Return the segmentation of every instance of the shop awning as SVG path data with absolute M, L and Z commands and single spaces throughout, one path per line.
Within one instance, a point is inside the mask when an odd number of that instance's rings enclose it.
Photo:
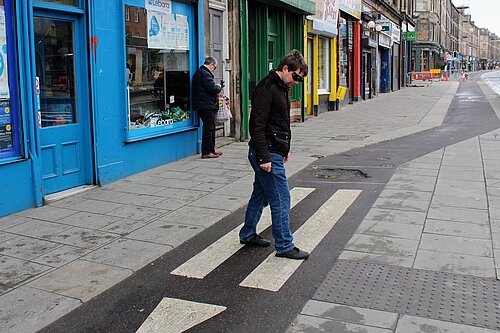
M 294 12 L 307 15 L 311 15 L 315 14 L 316 7 L 315 2 L 308 0 L 270 0 L 264 1 L 260 1 L 269 5 L 273 5 L 281 7 Z

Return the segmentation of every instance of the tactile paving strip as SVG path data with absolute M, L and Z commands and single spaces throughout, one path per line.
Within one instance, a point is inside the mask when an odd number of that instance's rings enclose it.
M 315 295 L 314 299 L 323 301 L 417 316 L 492 329 L 500 330 L 500 281 L 484 278 L 448 273 L 345 260 L 338 260 Z

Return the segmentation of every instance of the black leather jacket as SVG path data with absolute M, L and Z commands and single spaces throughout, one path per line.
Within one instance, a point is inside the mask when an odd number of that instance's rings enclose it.
M 194 73 L 192 82 L 193 100 L 193 106 L 194 110 L 199 111 L 218 111 L 218 93 L 222 90 L 221 86 L 217 85 L 214 80 L 214 76 L 212 72 L 206 67 L 203 65 Z
M 288 93 L 289 89 L 281 79 L 275 70 L 271 70 L 269 74 L 257 85 L 252 95 L 252 107 L 250 117 L 250 132 L 251 138 L 249 144 L 250 147 L 256 149 L 257 155 L 257 163 L 263 164 L 271 161 L 270 153 L 277 153 L 286 158 L 290 150 L 291 133 L 290 126 L 290 102 Z

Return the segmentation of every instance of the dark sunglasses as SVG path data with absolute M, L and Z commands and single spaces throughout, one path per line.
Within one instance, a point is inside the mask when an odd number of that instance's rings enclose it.
M 296 73 L 297 72 L 292 72 L 292 76 L 293 80 L 299 82 L 303 82 L 303 77 Z

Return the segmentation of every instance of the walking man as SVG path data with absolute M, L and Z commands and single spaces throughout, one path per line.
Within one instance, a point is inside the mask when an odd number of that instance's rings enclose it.
M 292 259 L 308 259 L 309 253 L 302 251 L 294 245 L 292 233 L 290 227 L 290 193 L 284 165 L 288 160 L 289 156 L 291 136 L 290 121 L 290 109 L 289 90 L 293 85 L 303 81 L 303 77 L 308 74 L 308 67 L 301 53 L 297 50 L 293 50 L 281 60 L 276 70 L 271 70 L 267 76 L 257 85 L 252 95 L 252 107 L 250 119 L 250 135 L 248 159 L 255 173 L 252 193 L 247 207 L 244 225 L 240 231 L 240 243 L 255 246 L 269 246 L 271 242 L 256 234 L 256 227 L 260 219 L 263 208 L 269 204 L 271 209 L 272 225 L 272 232 L 275 243 L 276 256 Z
M 204 64 L 197 70 L 193 76 L 193 107 L 198 113 L 203 123 L 202 134 L 202 158 L 217 158 L 222 155 L 222 152 L 215 150 L 215 117 L 218 110 L 218 95 L 224 87 L 215 83 L 213 72 L 217 69 L 217 60 L 210 56 L 205 59 Z

